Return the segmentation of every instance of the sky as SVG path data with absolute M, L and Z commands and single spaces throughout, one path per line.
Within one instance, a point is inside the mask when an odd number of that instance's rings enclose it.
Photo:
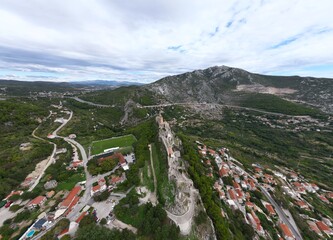
M 275 75 L 295 75 L 333 78 L 333 0 L 158 0 L 47 0 L 0 0 L 0 79 L 59 81 L 110 80 L 149 83 L 167 76 L 210 67 L 223 65 L 240 68 L 257 73 Z

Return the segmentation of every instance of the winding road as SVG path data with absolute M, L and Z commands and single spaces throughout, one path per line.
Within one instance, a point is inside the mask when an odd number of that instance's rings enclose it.
M 32 191 L 38 184 L 40 180 L 44 174 L 46 170 L 55 160 L 55 154 L 57 149 L 57 145 L 54 143 L 50 141 L 48 141 L 40 137 L 39 137 L 35 134 L 37 129 L 39 128 L 41 124 L 32 132 L 32 136 L 37 139 L 48 142 L 48 143 L 53 145 L 54 147 L 52 154 L 49 156 L 47 164 L 44 167 L 42 171 L 31 187 L 28 190 L 28 192 Z M 71 110 L 69 118 L 62 123 L 53 133 L 54 136 L 57 136 L 57 132 L 63 128 L 71 119 L 73 115 L 73 113 Z M 51 116 L 52 112 L 50 112 L 50 115 L 46 118 L 48 118 Z
M 289 228 L 292 232 L 296 239 L 297 240 L 301 240 L 303 239 L 299 233 L 297 229 L 295 229 L 292 223 L 291 224 L 287 216 L 281 208 L 271 196 L 264 187 L 263 187 L 259 185 L 259 187 L 263 193 L 274 207 L 280 218 Z
M 87 101 L 84 100 L 79 98 L 80 97 L 70 97 L 70 98 L 82 103 L 87 103 L 85 104 L 91 105 L 97 107 L 106 108 L 110 107 L 114 107 L 114 105 L 109 105 L 99 104 Z

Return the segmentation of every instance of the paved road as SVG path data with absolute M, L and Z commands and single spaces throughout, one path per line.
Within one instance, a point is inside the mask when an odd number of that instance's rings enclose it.
M 264 194 L 275 208 L 275 209 L 278 214 L 280 218 L 289 228 L 292 232 L 293 234 L 296 238 L 296 240 L 302 240 L 302 238 L 300 234 L 299 234 L 297 229 L 295 229 L 293 225 L 290 222 L 288 218 L 284 212 L 281 208 L 271 196 L 266 190 L 266 189 L 259 185 L 259 187 Z
M 37 129 L 38 129 L 40 125 L 32 132 L 32 136 L 38 139 L 43 141 L 47 141 L 48 143 L 53 144 L 54 148 L 52 154 L 51 154 L 47 163 L 43 169 L 41 173 L 35 181 L 33 185 L 28 189 L 28 192 L 32 191 L 38 184 L 40 180 L 44 174 L 46 170 L 55 160 L 55 154 L 57 149 L 57 145 L 54 143 L 46 140 L 37 136 L 36 135 L 35 133 Z M 57 132 L 63 128 L 71 119 L 73 114 L 72 110 L 68 119 L 64 121 L 64 123 L 59 126 L 53 133 L 54 136 L 57 136 Z M 51 116 L 51 112 L 50 115 L 46 118 L 48 118 Z
M 280 113 L 266 111 L 254 108 L 244 107 L 233 105 L 224 104 L 210 103 L 188 103 L 184 102 L 186 103 L 172 103 L 155 105 L 139 106 L 139 108 L 155 108 L 173 106 L 177 105 L 184 106 L 209 106 L 213 107 L 217 106 L 226 107 L 232 108 L 245 110 L 258 112 L 261 113 L 266 114 L 279 116 L 294 117 L 308 117 L 306 116 L 299 116 L 291 115 Z
M 87 101 L 84 100 L 77 97 L 71 97 L 71 99 L 73 99 L 77 101 L 82 103 L 86 103 L 86 104 L 98 107 L 106 108 L 110 107 L 114 107 L 114 105 L 109 105 L 99 104 Z

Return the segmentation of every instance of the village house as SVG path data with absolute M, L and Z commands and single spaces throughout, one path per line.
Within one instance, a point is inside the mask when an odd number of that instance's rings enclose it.
M 48 199 L 44 196 L 39 196 L 30 201 L 27 205 L 28 209 L 32 209 L 37 207 L 37 206 L 41 207 L 45 202 Z
M 279 226 L 282 232 L 285 239 L 288 240 L 294 240 L 295 238 L 291 231 L 287 225 L 283 223 L 280 223 Z
M 311 221 L 307 221 L 308 224 L 311 230 L 315 232 L 317 234 L 321 236 L 322 236 L 322 234 L 320 230 L 317 226 L 315 222 Z
M 57 187 L 58 183 L 56 180 L 52 180 L 50 181 L 49 181 L 44 184 L 44 188 L 47 190 L 49 190 Z
M 92 187 L 91 192 L 90 191 L 91 196 L 93 196 L 98 193 L 100 193 L 106 190 L 107 188 L 106 183 L 104 178 L 103 178 L 99 180 L 98 179 L 98 183 L 97 185 Z
M 309 207 L 304 201 L 298 200 L 295 202 L 296 205 L 302 209 L 309 210 L 311 209 Z
M 267 210 L 269 213 L 269 215 L 273 216 L 277 214 L 276 213 L 272 205 L 268 203 L 265 203 L 265 206 Z
M 53 197 L 55 193 L 55 192 L 56 191 L 52 190 L 48 192 L 47 191 L 46 197 L 49 198 Z
M 81 190 L 81 186 L 75 186 L 70 192 L 64 200 L 60 203 L 59 208 L 62 209 L 66 209 L 73 205 L 73 203 L 77 202 L 79 199 L 79 195 L 82 189 Z
M 19 190 L 17 191 L 13 191 L 3 199 L 7 201 L 13 196 L 16 195 L 22 195 L 23 193 L 23 191 Z
M 333 235 L 333 233 L 332 229 L 327 226 L 324 222 L 320 221 L 317 221 L 319 222 L 316 222 L 317 227 L 324 233 L 328 235 Z
M 247 218 L 249 222 L 250 222 L 252 226 L 255 230 L 257 232 L 261 235 L 264 234 L 264 231 L 261 225 L 261 223 L 259 219 L 253 210 L 252 209 L 251 213 L 247 213 Z

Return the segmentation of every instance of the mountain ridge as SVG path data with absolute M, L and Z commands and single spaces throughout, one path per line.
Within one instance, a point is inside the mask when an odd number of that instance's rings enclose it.
M 265 93 L 282 96 L 289 100 L 301 102 L 316 106 L 327 112 L 333 113 L 333 104 L 330 100 L 333 95 L 333 79 L 327 78 L 302 77 L 298 76 L 274 76 L 252 73 L 242 69 L 225 66 L 216 66 L 205 69 L 197 70 L 177 75 L 165 77 L 153 83 L 143 86 L 158 95 L 163 96 L 164 100 L 168 102 L 196 102 L 219 103 L 233 103 L 238 101 L 239 92 L 248 92 Z

